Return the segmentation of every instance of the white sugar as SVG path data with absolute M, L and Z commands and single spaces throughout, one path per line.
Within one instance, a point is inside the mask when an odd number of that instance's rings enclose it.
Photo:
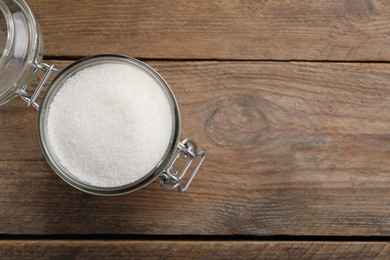
M 47 126 L 49 143 L 60 162 L 74 177 L 87 184 L 100 187 L 116 187 L 125 185 L 141 179 L 154 168 L 162 158 L 169 145 L 172 129 L 172 116 L 169 100 L 159 83 L 148 73 L 133 65 L 107 63 L 83 69 L 67 80 L 55 96 L 48 110 Z

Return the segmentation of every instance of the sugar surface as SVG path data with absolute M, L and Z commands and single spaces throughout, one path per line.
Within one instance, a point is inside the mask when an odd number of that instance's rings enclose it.
M 100 187 L 116 187 L 125 185 L 140 179 L 152 170 L 162 158 L 169 144 L 172 128 L 172 116 L 169 101 L 159 84 L 151 75 L 139 68 L 132 65 L 108 63 L 93 66 L 80 71 L 66 81 L 55 96 L 48 110 L 47 127 L 49 143 L 60 162 L 74 177 L 87 184 Z

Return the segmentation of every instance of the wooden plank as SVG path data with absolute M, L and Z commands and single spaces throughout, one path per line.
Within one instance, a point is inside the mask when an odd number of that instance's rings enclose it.
M 51 241 L 38 241 L 17 240 L 13 241 L 0 241 L 0 255 L 2 259 L 15 258 L 21 258 L 80 259 L 90 258 L 107 259 L 123 259 L 124 257 L 154 259 L 224 259 L 228 258 L 241 259 L 345 259 L 387 259 L 390 255 L 390 243 L 384 242 L 288 242 L 224 241 L 124 241 L 91 241 L 85 240 L 77 241 L 63 241 L 59 240 Z
M 34 133 L 36 113 L 33 109 L 24 109 L 24 104 L 20 101 L 0 109 L 0 141 L 1 145 L 0 156 L 0 233 L 17 234 L 205 234 L 225 235 L 236 234 L 261 235 L 324 235 L 381 236 L 390 235 L 390 135 L 390 64 L 243 62 L 148 62 L 166 78 L 177 97 L 181 111 L 182 123 L 182 137 L 194 137 L 208 153 L 207 158 L 192 186 L 187 193 L 181 194 L 161 191 L 156 182 L 132 194 L 116 197 L 100 197 L 84 194 L 67 185 L 55 175 L 43 159 Z M 63 66 L 69 62 L 49 61 Z
M 81 56 L 105 53 L 119 53 L 142 58 L 201 59 L 221 59 L 312 60 L 351 60 L 390 61 L 390 31 L 388 25 L 390 21 L 390 6 L 386 0 L 331 0 L 321 0 L 317 1 L 305 0 L 298 2 L 291 0 L 265 1 L 203 1 L 158 0 L 148 1 L 136 0 L 128 1 L 114 0 L 110 1 L 100 0 L 89 1 L 29 0 L 29 4 L 39 20 L 45 39 L 45 54 L 51 56 Z

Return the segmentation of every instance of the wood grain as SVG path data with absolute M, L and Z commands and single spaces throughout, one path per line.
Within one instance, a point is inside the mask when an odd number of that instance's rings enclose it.
M 206 1 L 154 0 L 150 1 L 136 0 L 128 1 L 114 0 L 110 1 L 100 0 L 81 1 L 39 0 L 29 0 L 28 3 L 39 20 L 45 39 L 45 54 L 52 57 L 93 55 L 103 53 L 119 53 L 141 58 L 196 59 L 295 60 L 350 60 L 390 61 L 390 55 L 390 6 L 387 0 L 321 0 L 317 1 L 305 0 L 297 2 L 292 0 L 264 1 L 243 0 L 225 1 Z
M 256 259 L 351 259 L 387 259 L 390 255 L 390 244 L 386 242 L 373 242 L 369 243 L 357 242 L 266 242 L 243 241 L 241 242 L 229 241 L 137 241 L 64 241 L 59 240 L 49 241 L 39 241 L 18 240 L 14 241 L 0 241 L 0 256 L 4 259 L 14 258 L 65 259 L 89 259 L 93 258 L 104 259 L 121 259 L 125 258 L 148 259 Z
M 322 235 L 383 236 L 390 235 L 390 82 L 390 64 L 243 62 L 148 62 L 160 72 L 170 85 L 177 98 L 181 110 L 182 124 L 182 137 L 194 137 L 207 152 L 207 158 L 200 172 L 187 193 L 181 194 L 161 191 L 156 182 L 135 193 L 117 197 L 100 197 L 84 194 L 69 186 L 53 173 L 41 155 L 36 136 L 36 111 L 26 108 L 21 100 L 0 109 L 0 233 L 15 234 L 206 234 L 225 235 L 237 234 L 258 235 Z M 63 61 L 47 61 L 62 66 L 70 63 Z

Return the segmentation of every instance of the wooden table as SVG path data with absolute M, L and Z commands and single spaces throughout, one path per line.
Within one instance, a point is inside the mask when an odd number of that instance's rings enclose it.
M 0 109 L 0 256 L 5 257 L 102 258 L 129 257 L 198 259 L 229 258 L 301 259 L 324 258 L 362 259 L 390 257 L 390 103 L 390 3 L 385 0 L 254 1 L 250 0 L 215 1 L 143 0 L 124 1 L 118 0 L 61 1 L 57 0 L 27 0 L 40 23 L 45 40 L 45 60 L 62 68 L 81 57 L 104 53 L 117 53 L 139 58 L 156 69 L 168 82 L 176 96 L 181 110 L 182 137 L 194 137 L 207 152 L 206 161 L 187 193 L 165 192 L 160 189 L 157 181 L 134 193 L 116 197 L 102 197 L 85 194 L 64 183 L 48 166 L 39 148 L 36 131 L 37 112 L 18 100 Z

